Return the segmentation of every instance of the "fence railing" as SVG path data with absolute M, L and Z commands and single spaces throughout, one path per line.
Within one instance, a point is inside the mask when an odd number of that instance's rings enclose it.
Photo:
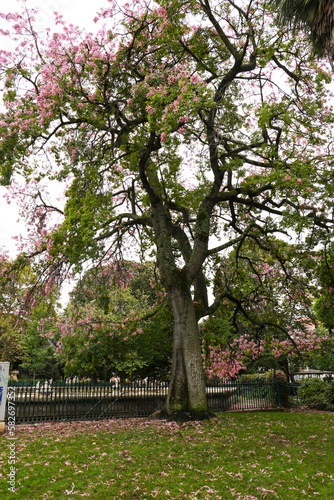
M 17 423 L 27 422 L 67 420 L 91 420 L 107 418 L 123 418 L 148 416 L 164 407 L 168 389 L 167 384 L 158 382 L 129 384 L 124 385 L 76 383 L 67 383 L 57 382 L 41 384 L 21 384 L 9 382 L 9 390 L 15 393 L 15 419 Z M 231 381 L 218 385 L 211 385 L 206 388 L 209 410 L 215 412 L 234 410 L 265 409 L 282 407 L 282 397 L 280 385 L 275 381 L 248 382 Z
M 214 412 L 237 410 L 265 409 L 276 408 L 280 408 L 283 406 L 284 392 L 285 388 L 281 386 L 278 380 L 270 381 L 265 380 L 261 381 L 256 381 L 242 382 L 238 381 L 226 381 L 224 384 L 211 387 L 207 387 L 207 396 L 209 409 Z

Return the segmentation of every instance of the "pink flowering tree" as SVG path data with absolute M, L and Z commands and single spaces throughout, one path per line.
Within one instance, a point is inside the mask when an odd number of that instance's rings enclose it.
M 14 365 L 22 358 L 21 335 L 22 320 L 20 322 L 20 316 L 22 317 L 19 301 L 20 296 L 24 293 L 24 283 L 27 283 L 27 279 L 24 279 L 24 273 L 17 274 L 15 280 L 6 278 L 6 274 L 11 265 L 11 261 L 7 254 L 1 254 L 0 257 L 0 360 L 10 362 L 11 371 Z
M 206 371 L 209 378 L 216 377 L 222 380 L 237 377 L 241 371 L 247 369 L 249 364 L 259 359 L 266 353 L 273 353 L 276 358 L 285 357 L 290 356 L 292 359 L 297 356 L 306 357 L 311 352 L 313 357 L 321 353 L 323 345 L 332 339 L 332 335 L 324 331 L 321 327 L 316 328 L 314 324 L 310 323 L 307 317 L 303 323 L 303 318 L 300 319 L 300 328 L 288 332 L 294 340 L 288 339 L 283 340 L 276 337 L 270 337 L 262 339 L 258 339 L 247 333 L 231 341 L 225 348 L 209 345 L 206 363 Z
M 265 365 L 283 368 L 287 375 L 289 371 L 287 359 L 301 364 L 310 353 L 317 355 L 325 353 L 332 338 L 332 330 L 327 330 L 318 322 L 314 308 L 315 299 L 322 293 L 317 275 L 323 252 L 296 252 L 295 247 L 281 241 L 272 239 L 270 246 L 257 247 L 253 242 L 237 247 L 226 259 L 222 259 L 216 273 L 215 282 L 216 290 L 222 298 L 222 302 L 217 311 L 202 324 L 206 372 L 209 377 L 229 378 L 235 377 L 243 370 Z
M 22 200 L 22 211 L 29 224 L 23 255 L 36 260 L 45 291 L 66 278 L 71 270 L 80 272 L 86 264 L 96 266 L 123 259 L 127 252 L 137 250 L 143 259 L 150 255 L 156 258 L 162 283 L 171 302 L 174 319 L 173 361 L 166 410 L 171 417 L 186 412 L 198 417 L 208 416 L 198 320 L 215 310 L 220 301 L 219 292 L 210 305 L 207 291 L 217 255 L 251 240 L 258 245 L 270 245 L 272 238 L 292 232 L 307 246 L 319 244 L 332 233 L 332 133 L 333 117 L 327 85 L 331 79 L 326 64 L 312 60 L 308 43 L 302 35 L 285 34 L 261 1 L 240 2 L 204 0 L 147 2 L 139 0 L 120 11 L 112 0 L 96 18 L 102 28 L 94 35 L 66 23 L 56 15 L 58 30 L 41 33 L 34 29 L 34 12 L 1 15 L 8 23 L 8 34 L 16 44 L 14 52 L 1 51 L 0 64 L 6 110 L 0 115 L 0 150 L 2 183 L 12 183 L 12 192 Z M 66 184 L 64 205 L 45 195 L 43 185 L 46 179 Z
M 89 270 L 77 284 L 71 294 L 70 300 L 64 312 L 58 316 L 57 328 L 60 337 L 57 349 L 59 358 L 64 364 L 65 376 L 90 377 L 93 381 L 98 378 L 108 380 L 115 373 L 120 376 L 122 381 L 126 379 L 153 377 L 165 380 L 170 369 L 172 346 L 172 317 L 170 306 L 158 281 L 154 279 L 155 270 L 151 262 L 144 266 L 134 262 L 126 262 L 122 272 L 113 266 Z M 119 285 L 121 275 L 123 286 Z
M 47 365 L 49 378 L 55 376 L 54 365 L 54 358 L 55 350 L 53 340 L 44 336 L 44 330 L 48 317 L 56 318 L 56 306 L 59 295 L 58 290 L 52 289 L 46 297 L 42 294 L 35 293 L 36 305 L 32 307 L 31 302 L 27 304 L 27 297 L 36 284 L 36 278 L 30 266 L 19 266 L 3 253 L 0 258 L 0 361 L 10 361 L 12 371 L 20 366 L 27 370 L 25 374 L 34 377 L 38 375 L 43 376 Z

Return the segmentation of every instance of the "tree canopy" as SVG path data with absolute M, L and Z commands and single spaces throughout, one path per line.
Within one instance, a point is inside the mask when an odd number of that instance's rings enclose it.
M 170 370 L 172 351 L 172 316 L 170 304 L 165 298 L 165 294 L 154 277 L 155 269 L 151 262 L 141 265 L 135 262 L 125 262 L 122 273 L 119 268 L 107 267 L 87 271 L 83 277 L 77 284 L 73 291 L 68 306 L 57 322 L 60 335 L 58 346 L 59 359 L 65 364 L 64 369 L 67 376 L 83 376 L 92 378 L 109 379 L 114 372 L 123 379 L 146 378 L 146 377 L 167 380 Z M 118 283 L 122 274 L 122 286 Z
M 222 299 L 220 306 L 208 319 L 201 324 L 204 341 L 204 347 L 208 374 L 223 377 L 237 376 L 240 370 L 254 366 L 258 369 L 262 362 L 267 366 L 271 364 L 272 368 L 280 366 L 288 373 L 287 355 L 302 358 L 305 352 L 328 342 L 326 331 L 318 331 L 314 341 L 310 331 L 314 333 L 317 322 L 313 304 L 320 291 L 315 271 L 319 255 L 315 254 L 296 253 L 295 247 L 281 240 L 277 240 L 270 249 L 260 248 L 251 241 L 232 251 L 227 258 L 222 258 L 216 272 L 214 284 Z
M 56 308 L 59 295 L 57 290 L 53 290 L 46 296 L 42 293 L 35 293 L 33 303 L 27 299 L 35 288 L 37 278 L 29 265 L 19 267 L 8 256 L 2 255 L 0 259 L 0 361 L 10 361 L 11 370 L 23 367 L 29 375 L 35 376 L 44 373 L 46 365 L 49 365 L 49 378 L 53 376 L 53 356 L 55 352 L 55 347 L 50 340 L 43 337 L 43 328 L 50 317 L 56 318 Z M 6 274 L 10 269 L 10 277 Z
M 290 237 L 292 230 L 298 244 L 295 251 L 320 245 L 332 238 L 333 210 L 333 116 L 327 84 L 331 81 L 325 65 L 313 61 L 305 35 L 286 33 L 265 3 L 250 0 L 241 2 L 204 0 L 147 2 L 139 1 L 120 10 L 112 1 L 95 19 L 103 25 L 96 35 L 67 24 L 57 15 L 58 32 L 41 33 L 34 29 L 34 12 L 2 15 L 13 27 L 8 33 L 17 44 L 14 53 L 1 51 L 0 70 L 4 84 L 5 111 L 0 116 L 0 165 L 2 181 L 21 197 L 26 217 L 31 222 L 25 254 L 35 258 L 41 271 L 41 281 L 47 289 L 66 278 L 71 268 L 81 272 L 85 265 L 96 266 L 123 259 L 127 251 L 137 249 L 141 258 L 156 258 L 162 284 L 170 298 L 174 319 L 174 333 L 172 370 L 166 409 L 170 416 L 185 411 L 198 416 L 207 416 L 205 385 L 197 323 L 199 319 L 213 312 L 220 304 L 220 293 L 209 303 L 207 288 L 219 255 L 235 247 L 241 248 L 248 240 L 261 248 L 272 249 L 272 257 L 276 258 L 275 242 L 278 237 Z M 40 187 L 44 178 L 67 183 L 64 207 L 51 203 Z M 25 180 L 25 185 L 19 184 L 20 174 Z

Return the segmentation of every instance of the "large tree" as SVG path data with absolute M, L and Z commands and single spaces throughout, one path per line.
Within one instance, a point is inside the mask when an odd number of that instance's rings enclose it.
M 114 371 L 122 378 L 149 378 L 166 380 L 170 371 L 172 344 L 172 317 L 170 305 L 161 287 L 155 278 L 155 267 L 149 262 L 144 266 L 134 262 L 125 262 L 122 272 L 119 268 L 106 267 L 88 271 L 78 283 L 72 292 L 69 303 L 58 321 L 58 329 L 60 333 L 60 341 L 58 347 L 59 357 L 65 364 L 64 370 L 66 376 L 88 376 L 94 379 L 109 379 Z M 122 275 L 122 287 L 118 284 Z
M 23 354 L 21 342 L 23 332 L 27 324 L 29 312 L 23 307 L 24 299 L 26 292 L 33 284 L 33 275 L 30 268 L 27 265 L 11 275 L 10 279 L 6 276 L 7 270 L 11 268 L 12 262 L 6 254 L 1 254 L 0 257 L 0 361 L 10 362 L 10 370 L 16 370 Z
M 222 299 L 221 303 L 216 312 L 201 323 L 207 372 L 212 375 L 229 376 L 237 376 L 241 369 L 256 370 L 263 366 L 274 368 L 280 366 L 288 375 L 287 354 L 291 353 L 301 359 L 305 351 L 314 347 L 309 336 L 305 340 L 305 332 L 309 332 L 310 326 L 317 324 L 313 307 L 314 301 L 319 292 L 319 283 L 314 273 L 318 266 L 318 254 L 312 254 L 295 251 L 295 247 L 281 240 L 272 240 L 272 248 L 260 247 L 250 240 L 246 244 L 238 245 L 227 258 L 222 258 L 217 266 L 214 284 Z M 327 342 L 327 335 L 323 334 L 323 343 Z M 215 367 L 211 370 L 213 358 Z
M 55 347 L 45 333 L 52 325 L 47 326 L 51 319 L 56 317 L 56 309 L 58 305 L 59 291 L 51 288 L 46 297 L 41 288 L 37 286 L 38 279 L 31 267 L 23 265 L 23 261 L 19 259 L 21 266 L 6 255 L 0 255 L 0 361 L 9 361 L 12 369 L 19 369 L 22 376 L 22 368 L 27 371 L 25 375 L 34 376 L 53 377 L 56 373 L 54 362 Z M 27 300 L 29 296 L 33 297 L 33 301 Z M 10 276 L 6 275 L 10 269 Z
M 34 27 L 33 13 L 2 16 L 14 24 L 11 35 L 18 45 L 13 54 L 2 52 L 0 62 L 4 85 L 6 111 L 0 117 L 2 179 L 5 185 L 20 174 L 24 176 L 28 189 L 26 198 L 18 182 L 11 188 L 25 199 L 24 213 L 29 220 L 29 245 L 26 254 L 36 257 L 46 288 L 65 277 L 72 266 L 78 272 L 87 263 L 92 266 L 123 258 L 124 252 L 137 248 L 143 258 L 149 253 L 156 257 L 162 283 L 171 301 L 174 318 L 174 332 L 172 369 L 166 408 L 170 415 L 187 412 L 201 417 L 208 414 L 198 326 L 199 319 L 214 311 L 219 303 L 219 293 L 210 306 L 207 290 L 217 255 L 250 239 L 259 246 L 274 247 L 276 237 L 293 229 L 301 243 L 312 246 L 327 238 L 332 227 L 333 175 L 331 150 L 333 115 L 326 102 L 328 74 L 311 59 L 307 42 L 302 35 L 292 37 L 280 29 L 261 1 L 244 2 L 199 0 L 148 3 L 138 0 L 132 9 L 128 6 L 120 13 L 113 4 L 98 15 L 107 22 L 97 34 L 88 34 L 57 17 L 59 33 L 38 33 Z M 54 205 L 44 196 L 39 184 L 46 178 L 67 182 L 65 209 Z
M 38 304 L 31 310 L 21 336 L 22 356 L 22 361 L 19 367 L 20 378 L 26 378 L 31 379 L 35 382 L 36 378 L 42 379 L 59 379 L 64 374 L 56 356 L 56 347 L 59 336 L 54 325 L 57 315 L 55 308 L 55 304 L 56 296 L 48 296 L 48 299 Z

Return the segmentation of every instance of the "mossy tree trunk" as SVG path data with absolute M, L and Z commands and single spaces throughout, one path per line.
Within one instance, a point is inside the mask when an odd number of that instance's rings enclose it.
M 198 273 L 194 276 L 190 276 L 186 265 L 181 269 L 177 266 L 178 258 L 173 249 L 173 239 L 177 239 L 184 259 L 187 260 L 191 252 L 190 242 L 185 238 L 183 234 L 175 232 L 175 227 L 170 223 L 168 210 L 163 203 L 157 203 L 152 206 L 153 218 L 153 225 L 158 253 L 158 263 L 162 282 L 171 300 L 174 320 L 172 370 L 166 406 L 167 413 L 172 418 L 182 418 L 182 415 L 198 419 L 207 418 L 209 414 L 207 404 L 202 356 L 195 305 L 199 298 L 196 285 L 201 282 L 201 270 L 199 265 Z M 191 288 L 194 287 L 195 292 L 193 298 Z
M 172 368 L 170 384 L 168 393 L 166 409 L 168 414 L 172 416 L 176 416 L 181 413 L 189 413 L 192 418 L 206 418 L 208 414 L 204 375 L 202 361 L 201 349 L 197 322 L 193 302 L 190 291 L 181 290 L 175 286 L 170 292 L 171 299 L 174 317 L 174 334 Z

